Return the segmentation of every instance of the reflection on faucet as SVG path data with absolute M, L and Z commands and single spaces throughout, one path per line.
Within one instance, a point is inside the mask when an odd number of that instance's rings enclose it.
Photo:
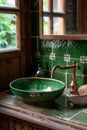
M 77 86 L 75 72 L 76 72 L 76 68 L 79 67 L 77 63 L 76 65 L 76 61 L 73 61 L 73 64 L 71 66 L 67 66 L 63 67 L 57 65 L 52 68 L 51 73 L 51 78 L 55 77 L 54 76 L 54 71 L 57 69 L 64 70 L 68 69 L 72 69 L 72 80 L 70 86 L 70 93 L 77 93 Z

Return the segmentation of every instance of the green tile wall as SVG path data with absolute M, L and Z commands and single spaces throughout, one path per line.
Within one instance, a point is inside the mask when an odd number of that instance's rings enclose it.
M 76 78 L 78 86 L 78 87 L 83 84 L 87 84 L 87 41 L 73 41 L 55 40 L 40 40 L 39 37 L 39 19 L 38 0 L 31 0 L 31 7 L 30 11 L 31 13 L 31 35 L 32 51 L 33 67 L 32 74 L 34 74 L 36 70 L 37 59 L 36 56 L 36 52 L 39 51 L 41 55 L 40 60 L 42 67 L 42 68 L 45 73 L 45 77 L 50 77 L 50 73 L 53 66 L 56 65 L 64 66 L 71 65 L 74 59 L 79 65 L 79 69 L 76 70 Z M 66 74 L 68 79 L 66 84 L 68 84 L 67 87 L 69 87 L 69 85 L 72 79 L 72 71 L 70 70 L 56 70 L 55 72 L 55 76 L 54 78 L 61 80 L 65 82 L 66 80 Z M 68 56 L 68 61 L 63 57 L 65 56 L 67 58 L 66 56 Z M 52 58 L 52 53 L 54 54 Z M 83 62 L 84 60 L 84 64 Z

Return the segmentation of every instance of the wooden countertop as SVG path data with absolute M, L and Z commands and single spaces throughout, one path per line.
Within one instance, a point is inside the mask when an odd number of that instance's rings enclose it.
M 12 116 L 12 117 L 16 117 L 16 118 L 31 122 L 39 125 L 44 126 L 51 129 L 52 130 L 78 130 L 82 129 L 80 130 L 87 130 L 87 126 L 86 124 L 82 124 L 75 122 L 73 122 L 65 120 L 54 118 L 56 117 L 48 116 L 46 115 L 41 113 L 44 109 L 44 107 L 40 106 L 36 106 L 24 103 L 20 98 L 15 96 L 10 95 L 6 94 L 9 92 L 4 92 L 6 93 L 0 93 L 0 113 L 1 113 Z

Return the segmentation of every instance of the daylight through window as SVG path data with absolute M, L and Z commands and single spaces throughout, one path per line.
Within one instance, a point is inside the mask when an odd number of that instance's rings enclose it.
M 43 0 L 43 24 L 44 28 L 43 32 L 45 35 L 52 34 L 56 35 L 57 34 L 63 34 L 64 32 L 64 23 L 65 11 L 64 0 Z M 61 29 L 58 29 L 59 28 Z
M 18 25 L 19 27 L 19 11 L 18 4 L 18 0 L 0 0 L 0 50 L 10 49 L 17 48 L 19 47 L 19 43 L 20 39 L 18 39 L 19 37 L 19 32 L 21 32 L 17 29 L 19 29 Z

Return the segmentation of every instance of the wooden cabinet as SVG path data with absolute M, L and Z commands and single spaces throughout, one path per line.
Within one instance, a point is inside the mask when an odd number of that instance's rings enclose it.
M 0 130 L 52 130 L 48 128 L 47 129 L 44 125 L 44 127 L 30 122 L 22 121 L 24 120 L 19 120 L 19 119 L 8 116 L 1 114 L 0 115 Z

